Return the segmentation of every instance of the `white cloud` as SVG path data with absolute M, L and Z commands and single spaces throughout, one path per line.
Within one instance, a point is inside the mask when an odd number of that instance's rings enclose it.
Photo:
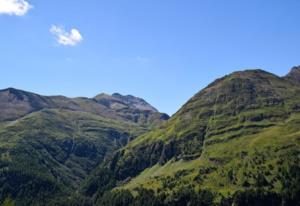
M 73 28 L 70 32 L 65 31 L 63 27 L 61 27 L 53 25 L 50 29 L 50 32 L 56 37 L 57 41 L 60 45 L 71 46 L 75 46 L 83 40 L 83 38 L 79 31 L 78 30 Z
M 25 0 L 0 0 L 0 14 L 6 14 L 11 15 L 22 16 L 26 14 L 33 6 L 29 4 L 30 3 Z

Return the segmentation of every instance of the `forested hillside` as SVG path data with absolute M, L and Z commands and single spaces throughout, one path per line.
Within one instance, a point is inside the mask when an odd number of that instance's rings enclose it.
M 101 102 L 98 97 L 92 99 L 86 98 L 68 98 L 61 96 L 48 97 L 10 88 L 0 91 L 0 163 L 0 202 L 12 202 L 18 205 L 55 205 L 64 201 L 77 191 L 81 184 L 94 168 L 115 151 L 125 145 L 131 140 L 149 130 L 169 117 L 165 114 L 161 114 L 144 100 L 131 96 L 130 97 L 118 95 L 118 103 L 122 108 L 111 108 Z

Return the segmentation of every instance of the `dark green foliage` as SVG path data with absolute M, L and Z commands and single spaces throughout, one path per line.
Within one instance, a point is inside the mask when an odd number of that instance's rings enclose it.
M 300 167 L 299 162 L 297 162 L 286 170 L 285 168 L 281 170 L 282 171 L 278 174 L 281 175 L 281 179 L 283 187 L 282 190 L 282 195 L 283 201 L 285 204 L 286 205 L 300 205 Z
M 133 197 L 130 191 L 126 190 L 121 190 L 117 191 L 107 192 L 100 198 L 98 200 L 96 204 L 96 205 L 107 206 L 157 206 L 162 205 L 156 196 L 155 196 L 153 191 L 140 188 L 140 189 L 137 190 L 138 194 L 136 197 Z
M 135 191 L 139 194 L 135 197 L 133 197 L 129 190 L 122 190 L 107 192 L 97 201 L 96 205 L 107 206 L 189 206 L 210 206 L 214 205 L 213 200 L 213 195 L 210 191 L 202 190 L 196 193 L 195 190 L 189 187 L 185 187 L 180 189 L 179 191 L 175 193 L 171 199 L 164 196 L 156 196 L 153 190 L 149 190 L 141 188 L 139 188 Z
M 239 191 L 235 193 L 229 197 L 223 197 L 219 203 L 214 202 L 215 194 L 208 190 L 201 190 L 197 192 L 192 186 L 181 187 L 181 188 L 170 196 L 163 194 L 157 196 L 153 190 L 151 190 L 140 188 L 136 189 L 137 196 L 133 196 L 130 191 L 126 190 L 122 190 L 110 191 L 104 193 L 102 197 L 98 199 L 94 205 L 101 206 L 230 206 L 234 205 L 239 206 L 295 206 L 299 205 L 299 200 L 294 199 L 290 199 L 273 192 L 261 189 L 255 190 L 251 190 Z M 89 206 L 89 204 L 82 204 L 81 205 Z M 72 206 L 77 206 L 77 204 L 72 204 Z
M 75 191 L 79 189 L 79 186 L 92 170 L 98 166 L 106 156 L 112 153 L 115 149 L 119 148 L 122 143 L 118 143 L 123 138 L 133 138 L 136 132 L 133 130 L 130 137 L 127 125 L 121 122 L 108 121 L 96 116 L 66 111 L 45 110 L 43 112 L 34 114 L 30 117 L 21 120 L 14 125 L 0 131 L 0 147 L 2 151 L 0 162 L 0 190 L 1 194 L 0 198 L 5 198 L 10 196 L 15 200 L 17 205 L 27 205 L 42 204 L 46 201 L 48 205 L 58 197 L 64 199 Z M 97 126 L 97 130 L 92 131 L 88 128 Z M 138 129 L 135 125 L 131 129 Z M 8 133 L 10 138 L 6 140 Z
M 222 198 L 221 203 L 220 201 L 220 206 L 230 206 L 234 205 L 239 206 L 284 206 L 284 205 L 288 206 L 292 206 L 293 205 L 285 204 L 283 202 L 281 196 L 275 193 L 269 191 L 261 190 L 248 190 L 244 191 L 240 191 L 235 193 L 232 197 Z
M 213 205 L 213 200 L 214 196 L 210 191 L 206 190 L 201 190 L 198 192 L 197 192 L 191 187 L 183 187 L 178 190 L 178 191 L 174 193 L 171 199 L 167 204 L 167 205 L 178 206 L 209 206 Z
M 45 205 L 62 206 L 92 206 L 94 205 L 92 200 L 91 199 L 81 195 L 81 194 L 76 193 L 66 198 L 61 198 L 54 201 L 52 200 L 50 200 L 48 204 Z
M 116 186 L 116 182 L 114 174 L 109 170 L 104 168 L 100 168 L 99 170 L 95 170 L 90 176 L 85 183 L 82 190 L 84 195 L 88 196 L 89 197 L 93 197 L 96 193 L 98 197 L 101 197 L 105 191 L 107 191 L 111 189 Z
M 132 205 L 137 206 L 141 205 L 148 206 L 158 206 L 163 205 L 161 201 L 157 196 L 156 198 L 154 191 L 141 188 L 139 188 L 137 189 L 138 195 L 134 200 Z
M 9 197 L 15 200 L 17 205 L 31 205 L 46 204 L 49 200 L 53 199 L 57 196 L 61 195 L 65 195 L 67 191 L 67 188 L 60 187 L 55 180 L 51 177 L 41 174 L 35 174 L 29 171 L 26 171 L 25 168 L 22 170 L 12 170 L 8 169 L 5 171 L 0 172 L 0 186 L 1 184 L 0 193 L 0 202 L 4 200 Z M 60 189 L 66 190 L 64 191 Z
M 134 199 L 132 195 L 128 190 L 124 190 L 124 191 L 111 192 L 107 192 L 99 199 L 95 205 L 104 206 L 128 206 L 132 205 Z

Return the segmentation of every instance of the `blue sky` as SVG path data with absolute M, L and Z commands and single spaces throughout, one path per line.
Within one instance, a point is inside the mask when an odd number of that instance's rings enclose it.
M 0 0 L 0 48 L 1 75 L 0 88 L 13 87 L 46 95 L 60 94 L 71 97 L 82 96 L 93 97 L 100 92 L 130 94 L 144 98 L 161 111 L 171 114 L 175 112 L 193 95 L 215 79 L 233 71 L 254 68 L 261 68 L 279 75 L 285 75 L 292 66 L 300 64 L 299 52 L 300 44 L 300 1 L 296 0 L 178 0 L 55 0 L 48 1 L 39 0 Z M 9 13 L 1 6 L 1 2 L 11 1 L 28 2 L 32 7 L 22 14 Z M 53 26 L 62 30 L 64 35 L 70 37 L 71 28 L 79 32 L 81 38 L 73 39 L 73 45 L 59 43 L 55 32 L 50 31 Z

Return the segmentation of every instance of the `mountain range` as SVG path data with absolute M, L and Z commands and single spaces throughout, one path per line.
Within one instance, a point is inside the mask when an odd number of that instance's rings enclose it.
M 120 206 L 131 205 L 252 205 L 300 205 L 300 67 L 294 67 L 286 76 L 281 77 L 262 70 L 249 70 L 234 72 L 214 81 L 187 101 L 180 110 L 170 117 L 159 111 L 142 99 L 130 95 L 124 96 L 117 93 L 110 95 L 102 93 L 93 98 L 69 98 L 61 96 L 43 96 L 11 88 L 0 91 L 0 202 L 4 205 L 116 205 Z

